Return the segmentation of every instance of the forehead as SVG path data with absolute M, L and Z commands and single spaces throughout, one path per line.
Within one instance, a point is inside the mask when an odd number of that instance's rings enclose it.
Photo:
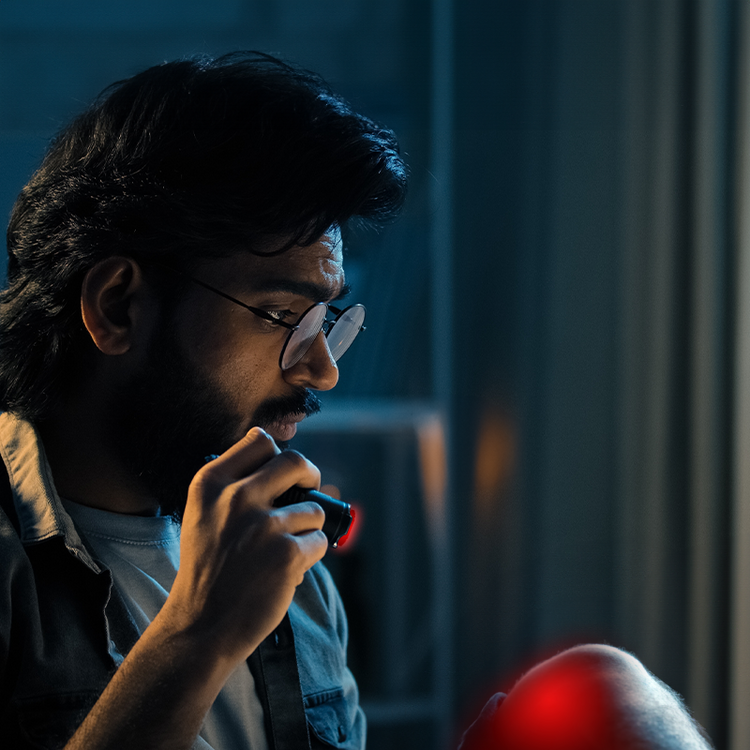
M 296 246 L 278 255 L 265 257 L 246 252 L 240 252 L 229 258 L 216 261 L 213 272 L 219 274 L 215 279 L 242 291 L 247 294 L 282 292 L 292 292 L 321 302 L 337 295 L 344 284 L 343 255 L 343 244 L 339 230 L 331 230 L 310 246 Z
M 324 277 L 335 276 L 342 272 L 343 264 L 343 248 L 341 234 L 337 231 L 324 234 L 318 241 L 308 246 L 296 246 L 278 255 L 267 257 L 252 255 L 248 264 L 260 279 L 272 277 L 279 274 L 304 275 L 319 275 Z

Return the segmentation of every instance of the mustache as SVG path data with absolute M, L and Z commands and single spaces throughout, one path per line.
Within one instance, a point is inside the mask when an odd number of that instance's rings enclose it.
M 293 392 L 286 396 L 270 399 L 261 404 L 256 411 L 253 418 L 253 425 L 265 427 L 281 421 L 292 415 L 301 414 L 308 416 L 318 413 L 322 407 L 322 403 L 316 394 L 304 388 L 298 388 Z

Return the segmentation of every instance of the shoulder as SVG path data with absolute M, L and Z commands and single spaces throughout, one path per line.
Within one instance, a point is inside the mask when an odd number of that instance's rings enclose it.
M 33 620 L 33 609 L 36 598 L 34 574 L 29 560 L 15 528 L 5 511 L 0 506 L 0 569 L 2 573 L 0 580 L 0 673 L 5 681 L 8 669 L 12 671 L 11 650 L 16 647 L 18 637 L 23 638 Z
M 14 523 L 14 519 L 10 518 L 4 507 L 0 506 L 0 568 L 3 572 L 2 581 L 2 588 L 5 592 L 21 572 L 30 568 L 28 558 Z

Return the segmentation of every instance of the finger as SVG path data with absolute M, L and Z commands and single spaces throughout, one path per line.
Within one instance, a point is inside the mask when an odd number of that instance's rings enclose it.
M 308 501 L 275 509 L 271 511 L 274 515 L 283 520 L 284 525 L 288 533 L 296 536 L 322 530 L 325 520 L 325 513 L 322 507 L 317 503 Z
M 216 457 L 204 466 L 198 473 L 208 478 L 216 479 L 227 483 L 234 481 L 252 473 L 269 460 L 281 452 L 272 437 L 260 427 L 253 427 L 246 435 L 222 454 Z
M 306 559 L 309 564 L 307 570 L 323 558 L 328 550 L 328 541 L 324 533 L 320 530 L 315 530 L 308 533 L 303 533 L 295 536 L 295 540 Z
M 320 489 L 320 472 L 314 464 L 295 451 L 285 451 L 272 457 L 250 475 L 237 481 L 235 489 L 248 498 L 265 498 L 264 507 L 271 507 L 274 500 L 291 487 L 298 486 L 307 489 Z

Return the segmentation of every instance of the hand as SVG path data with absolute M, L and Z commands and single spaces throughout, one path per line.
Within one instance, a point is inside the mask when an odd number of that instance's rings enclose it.
M 274 499 L 292 486 L 317 489 L 320 484 L 320 474 L 316 467 L 296 452 L 281 452 L 271 438 L 261 429 L 253 428 L 246 436 L 226 452 L 202 468 L 191 483 L 182 524 L 180 568 L 161 615 L 182 632 L 189 632 L 217 656 L 236 662 L 246 659 L 283 618 L 306 571 L 325 555 L 328 541 L 321 530 L 325 516 L 320 506 L 309 501 L 278 509 L 272 506 Z

